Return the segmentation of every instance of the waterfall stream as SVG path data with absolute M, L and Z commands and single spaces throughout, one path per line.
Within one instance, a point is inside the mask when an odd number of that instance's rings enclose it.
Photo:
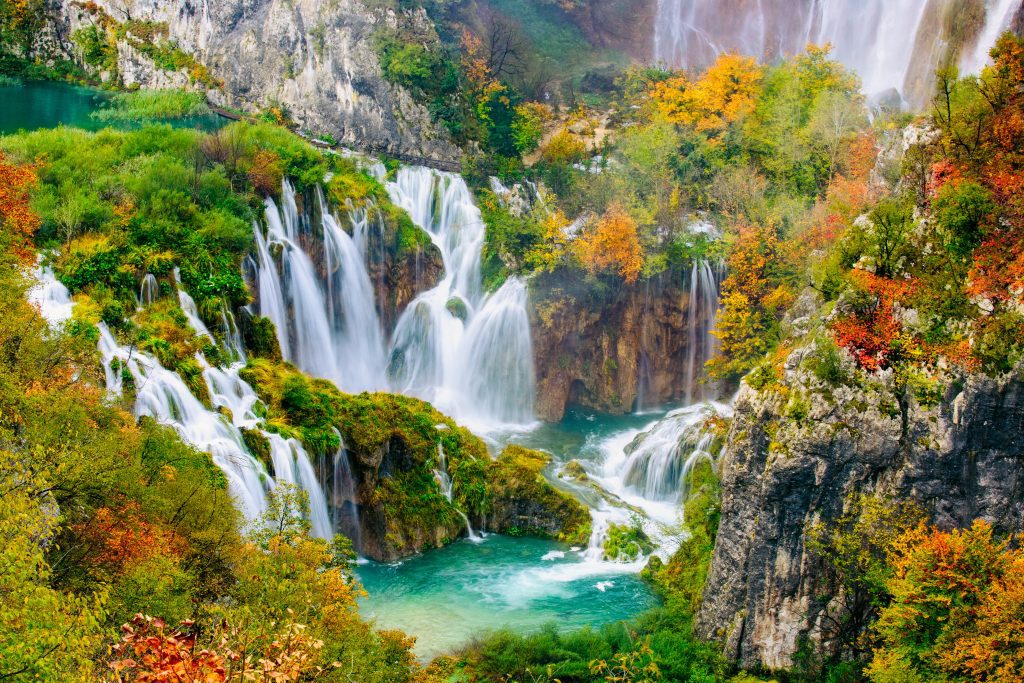
M 426 232 L 441 253 L 445 276 L 435 287 L 418 295 L 403 311 L 389 340 L 384 333 L 377 309 L 377 297 L 366 267 L 367 232 L 374 228 L 365 209 L 347 211 L 353 235 L 345 230 L 317 190 L 319 225 L 314 225 L 314 215 L 299 212 L 293 187 L 285 181 L 280 207 L 271 199 L 266 199 L 266 236 L 258 224 L 254 228 L 257 251 L 254 280 L 259 292 L 259 313 L 274 321 L 283 355 L 306 372 L 332 380 L 347 392 L 391 390 L 423 398 L 478 431 L 507 426 L 533 423 L 534 376 L 525 284 L 513 277 L 492 294 L 484 294 L 479 263 L 486 227 L 462 177 L 421 167 L 403 167 L 386 187 L 392 201 L 407 211 L 415 224 Z
M 762 0 L 754 4 L 743 0 L 657 0 L 654 40 L 654 60 L 675 67 L 700 67 L 711 63 L 718 54 L 732 51 L 769 61 L 802 51 L 807 43 L 832 44 L 835 57 L 859 74 L 866 94 L 872 95 L 895 89 L 913 100 L 930 97 L 930 89 L 917 81 L 930 78 L 940 61 L 949 36 L 942 35 L 943 13 L 956 10 L 949 0 L 867 0 L 856 4 L 841 0 Z M 976 36 L 969 36 L 959 58 L 962 70 L 977 73 L 987 58 L 987 53 L 1000 33 L 1008 27 L 1016 10 L 1021 6 L 1021 0 L 987 0 L 985 22 Z

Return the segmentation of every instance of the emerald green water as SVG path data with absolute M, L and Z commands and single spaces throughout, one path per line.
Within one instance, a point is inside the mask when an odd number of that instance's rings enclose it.
M 548 541 L 490 535 L 478 544 L 465 540 L 394 565 L 368 564 L 358 567 L 358 574 L 369 595 L 361 606 L 362 615 L 375 620 L 378 627 L 400 629 L 417 637 L 416 654 L 425 660 L 456 648 L 485 633 L 506 626 L 523 633 L 537 630 L 550 622 L 565 630 L 589 625 L 594 626 L 629 618 L 656 604 L 656 598 L 634 572 L 616 571 L 607 563 L 596 565 L 586 562 L 564 545 Z
M 97 89 L 52 82 L 24 82 L 11 85 L 0 85 L 0 134 L 12 133 L 21 130 L 32 130 L 64 126 L 95 130 L 110 127 L 128 129 L 141 127 L 146 122 L 102 122 L 90 117 L 92 113 L 103 107 L 109 96 L 106 92 Z M 211 115 L 178 119 L 167 122 L 176 127 L 199 128 L 203 130 L 213 130 L 225 124 L 225 120 L 215 115 Z
M 368 593 L 361 606 L 363 615 L 375 619 L 378 627 L 400 629 L 417 638 L 416 653 L 425 660 L 460 647 L 485 633 L 507 626 L 519 632 L 531 632 L 553 622 L 562 630 L 601 625 L 633 617 L 657 604 L 657 599 L 637 574 L 638 566 L 587 560 L 580 549 L 545 540 L 488 535 L 480 544 L 465 540 L 392 565 L 365 562 L 356 571 Z M 527 433 L 490 435 L 494 449 L 510 441 L 552 453 L 556 465 L 574 459 L 600 463 L 610 449 L 620 449 L 661 414 L 599 417 L 576 412 L 559 424 L 542 425 Z M 555 485 L 567 486 L 555 478 Z

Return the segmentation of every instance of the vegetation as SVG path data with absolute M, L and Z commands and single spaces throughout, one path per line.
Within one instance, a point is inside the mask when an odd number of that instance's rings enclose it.
M 555 488 L 541 472 L 552 460 L 546 454 L 513 445 L 506 447 L 487 471 L 486 487 L 496 532 L 512 535 L 529 535 L 554 538 L 573 545 L 587 544 L 591 533 L 590 512 L 575 497 Z
M 132 92 L 120 93 L 113 96 L 109 106 L 94 113 L 94 117 L 103 121 L 146 121 L 192 117 L 210 113 L 203 95 L 177 90 L 138 90 Z

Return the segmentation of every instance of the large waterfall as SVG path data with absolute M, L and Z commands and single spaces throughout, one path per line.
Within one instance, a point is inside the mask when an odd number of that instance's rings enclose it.
M 534 376 L 525 284 L 512 277 L 498 291 L 485 295 L 479 270 L 486 226 L 462 177 L 421 167 L 403 167 L 386 187 L 392 202 L 404 209 L 440 250 L 445 271 L 442 280 L 432 289 L 418 295 L 401 314 L 389 341 L 382 329 L 374 290 L 366 268 L 366 231 L 381 227 L 369 225 L 367 211 L 348 210 L 351 237 L 317 192 L 318 212 L 299 212 L 293 188 L 285 182 L 280 208 L 271 198 L 266 201 L 266 234 L 256 225 L 257 260 L 255 280 L 259 293 L 259 312 L 275 322 L 283 355 L 308 373 L 334 380 L 345 391 L 392 390 L 424 398 L 467 424 L 481 430 L 533 422 Z
M 948 13 L 963 9 L 953 0 L 865 0 L 856 4 L 842 0 L 760 0 L 755 3 L 744 0 L 658 0 L 654 36 L 654 59 L 673 67 L 697 67 L 707 65 L 719 54 L 732 51 L 769 60 L 800 52 L 808 43 L 832 44 L 835 57 L 859 74 L 866 94 L 878 94 L 892 89 L 903 93 L 914 104 L 919 104 L 930 95 L 929 86 L 931 75 L 945 57 L 944 52 L 952 37 L 943 35 Z M 999 34 L 1009 26 L 1022 0 L 984 0 L 985 20 L 965 41 L 960 52 L 960 66 L 964 71 L 978 71 Z

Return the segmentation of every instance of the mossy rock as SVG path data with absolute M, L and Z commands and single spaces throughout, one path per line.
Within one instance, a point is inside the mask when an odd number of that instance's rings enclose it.
M 281 361 L 282 355 L 274 324 L 270 319 L 262 316 L 243 316 L 242 332 L 246 349 L 250 355 L 275 361 Z
M 562 470 L 560 476 L 584 483 L 590 479 L 584 467 L 580 461 L 574 459 L 565 465 Z
M 543 470 L 550 462 L 550 456 L 544 453 L 510 444 L 489 467 L 488 489 L 491 506 L 489 529 L 501 533 L 507 533 L 514 530 L 518 535 L 530 535 L 552 538 L 573 544 L 583 544 L 590 538 L 591 520 L 589 510 L 573 496 L 554 487 L 543 475 Z
M 275 476 L 274 468 L 270 454 L 270 441 L 259 430 L 251 429 L 242 427 L 240 431 L 244 442 L 247 448 L 251 454 L 263 463 L 267 471 L 271 476 Z
M 468 316 L 468 309 L 465 300 L 458 296 L 454 296 L 447 301 L 446 308 L 454 317 L 464 322 L 465 322 Z

